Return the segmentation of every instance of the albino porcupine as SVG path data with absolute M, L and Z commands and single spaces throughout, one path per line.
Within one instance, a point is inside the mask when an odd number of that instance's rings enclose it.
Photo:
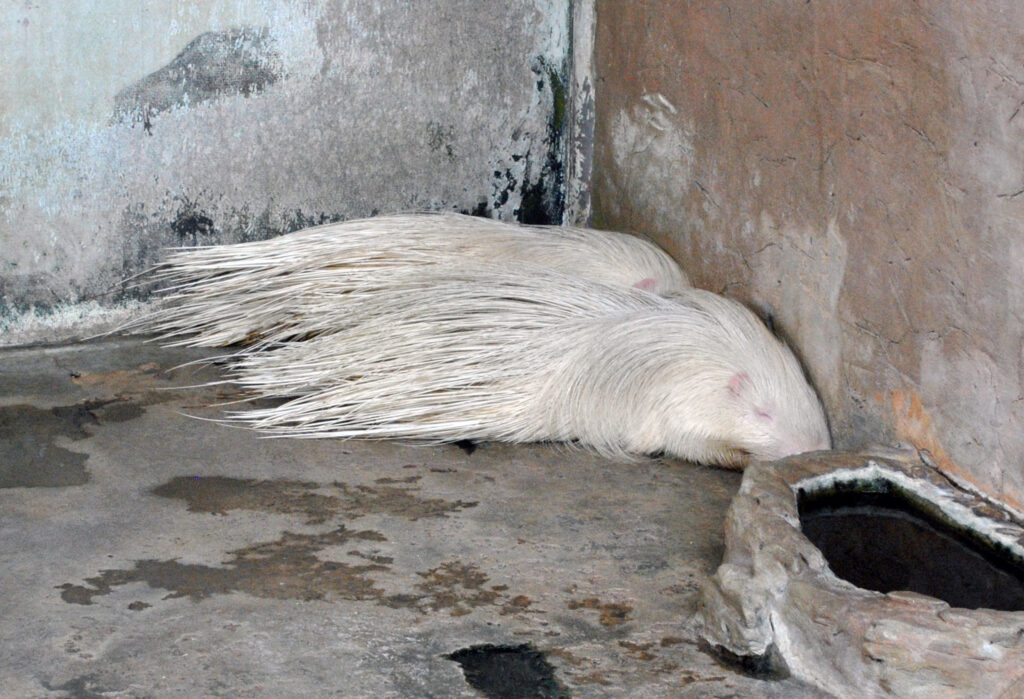
M 456 214 L 425 213 L 377 217 L 319 226 L 265 241 L 220 246 L 180 249 L 154 270 L 149 279 L 165 286 L 166 306 L 131 330 L 154 333 L 174 345 L 219 346 L 247 342 L 255 349 L 278 342 L 335 331 L 334 318 L 327 320 L 326 312 L 336 309 L 343 297 L 387 292 L 392 279 L 442 264 L 471 269 L 483 264 L 509 265 L 523 269 L 532 265 L 567 272 L 579 277 L 666 293 L 689 287 L 688 279 L 675 262 L 659 248 L 634 236 L 582 228 L 547 226 L 523 226 Z
M 308 437 L 410 438 L 420 440 L 574 441 L 610 455 L 661 453 L 707 463 L 742 466 L 750 456 L 766 460 L 830 446 L 823 408 L 792 353 L 743 305 L 708 292 L 681 287 L 669 299 L 641 290 L 536 268 L 525 274 L 483 264 L 469 269 L 458 263 L 394 277 L 385 293 L 352 295 L 317 319 L 335 330 L 300 342 L 285 342 L 237 357 L 232 379 L 261 396 L 288 398 L 282 405 L 233 413 L 229 418 L 272 435 Z

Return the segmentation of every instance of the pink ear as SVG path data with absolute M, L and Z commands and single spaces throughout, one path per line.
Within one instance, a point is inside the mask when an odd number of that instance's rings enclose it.
M 728 384 L 728 389 L 731 395 L 737 398 L 739 398 L 748 391 L 751 380 L 749 374 L 746 372 L 740 372 L 734 375 L 733 375 Z
M 655 291 L 658 285 L 656 280 L 652 278 L 645 278 L 632 285 L 636 288 L 647 291 Z

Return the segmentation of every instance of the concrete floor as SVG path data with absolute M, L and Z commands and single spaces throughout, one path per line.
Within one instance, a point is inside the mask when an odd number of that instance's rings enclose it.
M 237 397 L 231 385 L 171 389 L 217 378 L 217 367 L 167 370 L 208 353 L 165 349 L 120 338 L 68 346 L 0 350 L 0 686 L 4 697 L 475 697 L 460 665 L 447 655 L 474 646 L 529 646 L 537 663 L 554 675 L 515 696 L 728 697 L 814 697 L 820 695 L 793 680 L 756 680 L 723 665 L 697 642 L 693 624 L 699 581 L 720 562 L 723 514 L 739 483 L 739 474 L 665 460 L 618 463 L 561 446 L 481 444 L 472 454 L 456 446 L 426 447 L 384 442 L 271 440 L 200 418 L 222 414 L 215 404 Z

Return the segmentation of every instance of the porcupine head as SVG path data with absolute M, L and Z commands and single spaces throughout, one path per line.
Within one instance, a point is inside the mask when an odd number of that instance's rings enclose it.
M 634 317 L 628 322 L 591 328 L 590 342 L 580 341 L 564 349 L 563 371 L 555 371 L 539 404 L 549 406 L 544 422 L 559 425 L 553 436 L 560 439 L 576 438 L 608 454 L 660 453 L 697 462 L 743 468 L 752 459 L 773 460 L 797 453 L 829 448 L 830 440 L 824 412 L 796 357 L 749 312 L 733 302 L 714 298 L 703 292 L 690 292 L 709 312 L 705 314 L 674 313 Z
M 696 451 L 696 460 L 743 468 L 751 459 L 774 460 L 798 453 L 827 449 L 831 444 L 826 420 L 819 399 L 804 377 L 801 367 L 787 348 L 772 337 L 773 346 L 761 348 L 762 352 L 752 356 L 746 366 L 728 366 L 711 374 L 717 378 L 705 390 L 709 391 L 704 401 L 689 406 L 683 413 L 696 413 L 683 417 L 683 422 L 696 421 L 691 432 L 699 438 L 688 448 Z
M 698 462 L 743 468 L 751 459 L 774 460 L 798 453 L 831 448 L 828 427 L 823 408 L 794 354 L 748 311 L 736 303 L 695 291 L 689 293 L 699 301 L 710 321 L 695 323 L 692 317 L 675 320 L 656 319 L 657 330 L 624 327 L 621 335 L 606 333 L 602 344 L 630 346 L 626 352 L 610 352 L 604 381 L 597 381 L 596 404 L 615 404 L 617 409 L 599 410 L 601 427 L 608 434 L 618 434 L 623 447 L 635 453 L 662 453 Z
M 738 418 L 743 426 L 735 441 L 743 456 L 764 460 L 774 460 L 798 453 L 828 449 L 831 445 L 826 421 L 818 399 L 801 374 L 784 377 L 792 380 L 788 388 L 780 391 L 774 385 L 771 377 L 761 383 L 745 370 L 732 374 L 727 387 L 728 398 L 738 409 Z
M 637 451 L 662 452 L 696 462 L 743 469 L 754 458 L 761 461 L 773 461 L 792 454 L 829 448 L 830 443 L 826 425 L 816 397 L 809 389 L 802 398 L 762 385 L 746 370 L 739 370 L 730 375 L 722 374 L 703 391 L 691 392 L 684 401 L 679 394 L 667 398 L 659 411 L 661 424 L 651 433 L 641 429 L 635 434 L 642 438 L 633 446 Z
M 713 383 L 705 388 L 711 391 L 706 406 L 718 414 L 705 415 L 704 427 L 712 429 L 710 444 L 720 443 L 724 447 L 720 464 L 743 467 L 751 459 L 771 461 L 802 452 L 830 449 L 831 443 L 826 417 L 820 401 L 792 350 L 768 329 L 749 309 L 732 300 L 707 294 L 699 294 L 698 304 L 713 320 L 705 349 Z

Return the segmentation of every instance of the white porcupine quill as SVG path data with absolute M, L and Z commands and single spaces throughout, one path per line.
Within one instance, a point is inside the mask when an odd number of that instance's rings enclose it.
M 795 358 L 746 307 L 713 294 L 688 288 L 685 277 L 663 252 L 635 238 L 580 229 L 524 228 L 463 217 L 412 215 L 321 227 L 260 243 L 183 251 L 170 259 L 158 275 L 175 286 L 170 306 L 141 325 L 179 344 L 215 346 L 257 339 L 237 353 L 233 379 L 260 396 L 286 398 L 282 405 L 231 414 L 228 418 L 275 436 L 409 438 L 420 440 L 575 441 L 614 456 L 659 452 L 709 463 L 742 465 L 748 457 L 773 458 L 830 445 L 824 415 Z M 655 289 L 671 296 L 668 300 L 645 290 Z
M 247 342 L 257 349 L 272 342 L 334 331 L 333 318 L 328 323 L 323 309 L 336 307 L 341 296 L 384 292 L 393 276 L 461 260 L 468 269 L 480 264 L 538 265 L 582 277 L 669 293 L 690 285 L 684 273 L 668 255 L 652 244 L 625 234 L 570 227 L 522 226 L 457 214 L 420 214 L 375 217 L 315 227 L 269 240 L 243 244 L 182 249 L 172 255 L 149 276 L 165 289 L 165 307 L 130 330 L 154 333 L 171 345 L 218 346 Z

